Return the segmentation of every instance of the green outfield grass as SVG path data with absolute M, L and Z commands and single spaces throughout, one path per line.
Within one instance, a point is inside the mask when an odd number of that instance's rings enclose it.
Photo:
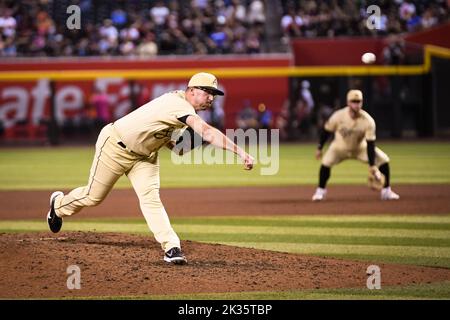
M 255 186 L 272 185 L 302 185 L 315 184 L 320 163 L 314 159 L 314 144 L 296 144 L 280 146 L 279 169 L 277 175 L 260 175 L 260 169 L 269 165 L 257 165 L 253 171 L 243 172 L 241 165 L 236 164 L 194 165 L 183 164 L 177 165 L 173 163 L 169 152 L 164 149 L 161 153 L 161 187 Z M 36 189 L 44 190 L 58 188 L 72 188 L 83 185 L 87 182 L 88 175 L 94 152 L 94 146 L 88 147 L 66 148 L 68 147 L 51 148 L 1 149 L 0 154 L 0 190 L 15 190 Z M 411 143 L 385 143 L 379 142 L 378 146 L 384 150 L 391 158 L 392 179 L 394 183 L 450 183 L 450 144 L 437 142 Z M 334 184 L 364 184 L 367 176 L 367 167 L 355 161 L 347 161 L 333 169 L 333 175 L 330 181 Z M 117 183 L 116 188 L 129 188 L 130 184 L 124 176 Z
M 432 216 L 388 216 L 384 215 L 362 216 L 297 216 L 257 217 L 214 217 L 172 218 L 172 225 L 183 240 L 188 240 L 294 253 L 365 261 L 369 263 L 395 263 L 450 268 L 450 214 Z M 450 282 L 410 286 L 401 286 L 387 287 L 377 291 L 370 291 L 363 288 L 359 289 L 313 290 L 278 292 L 252 292 L 140 297 L 103 297 L 111 299 L 234 299 L 450 299 Z M 74 218 L 66 221 L 62 230 L 71 231 L 120 232 L 151 236 L 144 219 L 103 219 L 99 220 Z M 28 232 L 47 231 L 46 221 L 26 220 L 20 221 L 2 220 L 0 224 L 0 232 Z

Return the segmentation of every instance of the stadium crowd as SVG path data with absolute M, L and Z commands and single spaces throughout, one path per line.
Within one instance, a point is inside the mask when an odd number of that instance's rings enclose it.
M 309 0 L 303 1 L 283 0 L 284 15 L 281 21 L 281 25 L 285 41 L 292 37 L 303 37 L 307 38 L 347 36 L 363 36 L 397 34 L 419 31 L 425 29 L 430 28 L 448 20 L 448 0 L 380 0 L 376 1 L 364 0 L 355 1 L 347 0 Z M 369 17 L 376 12 L 369 6 L 374 5 L 380 7 L 380 16 L 379 23 L 375 29 L 368 28 L 366 22 Z
M 174 54 L 187 55 L 210 54 L 248 54 L 270 51 L 266 45 L 265 28 L 279 27 L 285 43 L 292 37 L 325 37 L 396 34 L 432 27 L 448 19 L 448 5 L 446 0 L 398 0 L 392 1 L 308 0 L 302 1 L 282 0 L 278 3 L 283 11 L 279 25 L 267 25 L 266 15 L 275 14 L 267 9 L 264 0 L 193 0 L 189 1 L 173 0 L 160 1 L 156 0 L 105 1 L 83 0 L 74 1 L 64 0 L 24 0 L 20 1 L 0 0 L 0 56 L 7 57 L 46 56 L 149 56 Z M 369 14 L 366 10 L 373 2 L 381 7 L 380 29 L 372 31 L 364 25 Z M 65 10 L 72 4 L 78 5 L 81 11 L 81 29 L 71 30 L 66 27 L 66 22 L 69 15 Z
M 181 1 L 174 0 L 168 1 L 98 1 L 88 0 L 70 1 L 34 0 L 17 1 L 0 1 L 0 56 L 146 56 L 177 54 L 194 55 L 198 54 L 257 53 L 261 52 L 261 42 L 263 38 L 265 17 L 263 0 L 239 0 L 209 1 L 205 0 Z M 77 4 L 81 10 L 81 29 L 69 30 L 66 26 L 66 21 L 69 16 L 65 11 L 70 4 Z

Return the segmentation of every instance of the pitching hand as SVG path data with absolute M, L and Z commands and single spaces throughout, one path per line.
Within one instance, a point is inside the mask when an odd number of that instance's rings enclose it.
M 255 161 L 253 157 L 251 155 L 247 154 L 245 154 L 243 158 L 244 164 L 244 169 L 247 170 L 251 170 L 253 168 L 254 162 Z

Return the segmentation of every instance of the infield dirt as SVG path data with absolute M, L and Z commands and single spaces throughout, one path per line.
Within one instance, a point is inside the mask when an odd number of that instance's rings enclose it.
M 275 291 L 328 288 L 366 288 L 367 274 L 367 267 L 372 264 L 377 264 L 382 271 L 382 286 L 438 282 L 450 280 L 450 269 L 352 261 L 317 257 L 186 241 L 181 242 L 189 261 L 188 265 L 181 266 L 167 265 L 162 259 L 162 249 L 150 236 L 135 236 L 126 234 L 81 232 L 62 233 L 54 236 L 48 233 L 2 234 L 0 238 L 0 298 L 50 298 L 80 296 L 119 296 L 152 295 L 254 291 Z M 69 265 L 77 265 L 81 272 L 81 290 L 69 290 L 66 285 L 69 275 L 66 271 Z

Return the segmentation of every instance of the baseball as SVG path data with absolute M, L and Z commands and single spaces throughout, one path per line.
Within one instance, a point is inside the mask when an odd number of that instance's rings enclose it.
M 371 64 L 375 62 L 376 58 L 375 54 L 374 54 L 370 52 L 366 52 L 368 53 L 364 53 L 361 58 L 362 62 L 366 64 Z

